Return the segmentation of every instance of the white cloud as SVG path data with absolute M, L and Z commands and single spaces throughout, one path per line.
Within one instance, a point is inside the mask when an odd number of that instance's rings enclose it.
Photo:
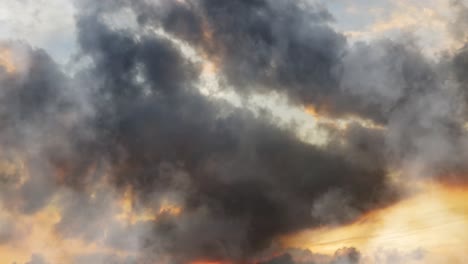
M 74 7 L 72 1 L 68 0 L 10 0 L 6 1 L 0 1 L 0 36 L 0 40 L 17 40 L 24 41 L 35 47 L 46 49 L 58 62 L 64 63 L 74 51 L 76 46 L 75 35 Z

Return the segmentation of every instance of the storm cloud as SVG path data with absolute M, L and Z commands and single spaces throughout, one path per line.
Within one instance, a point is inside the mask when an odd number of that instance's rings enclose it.
M 183 262 L 195 259 L 214 259 L 244 261 L 260 250 L 267 248 L 275 237 L 320 223 L 310 212 L 314 201 L 329 190 L 338 189 L 349 197 L 348 203 L 359 213 L 386 203 L 391 196 L 391 191 L 386 188 L 385 168 L 351 162 L 337 151 L 313 146 L 299 140 L 291 130 L 280 128 L 265 115 L 256 116 L 247 110 L 235 108 L 227 102 L 203 96 L 194 86 L 200 69 L 183 58 L 177 47 L 169 41 L 155 36 L 141 36 L 137 41 L 129 32 L 113 31 L 94 14 L 88 15 L 79 20 L 80 36 L 83 52 L 92 57 L 95 68 L 90 69 L 90 74 L 97 74 L 91 79 L 101 84 L 95 97 L 99 111 L 96 127 L 103 148 L 98 151 L 108 154 L 108 162 L 112 163 L 113 182 L 121 188 L 131 186 L 143 201 L 168 193 L 175 195 L 181 200 L 184 210 L 180 216 L 156 223 L 150 247 L 157 247 L 154 251 L 170 252 Z M 367 190 L 388 193 L 388 197 L 363 195 Z M 338 221 L 349 221 L 353 219 L 341 213 Z M 181 174 L 182 184 L 174 177 L 176 173 Z M 140 80 L 135 80 L 136 70 L 142 76 Z
M 112 254 L 86 254 L 75 258 L 73 263 L 151 263 L 163 260 L 168 263 L 190 263 L 196 261 L 225 261 L 231 263 L 249 263 L 258 260 L 258 256 L 275 249 L 275 241 L 283 236 L 318 226 L 350 223 L 365 213 L 390 205 L 401 197 L 388 176 L 393 171 L 438 177 L 444 180 L 464 180 L 468 145 L 464 126 L 467 80 L 464 73 L 468 67 L 466 48 L 439 60 L 426 57 L 410 39 L 399 41 L 385 39 L 353 44 L 332 26 L 334 18 L 323 6 L 297 1 L 240 0 L 150 1 L 105 0 L 97 1 L 76 1 L 77 39 L 79 46 L 76 72 L 70 73 L 54 62 L 46 52 L 23 43 L 6 43 L 4 47 L 24 56 L 26 64 L 12 73 L 5 67 L 0 67 L 0 141 L 5 173 L 1 174 L 2 202 L 11 211 L 32 215 L 52 203 L 62 215 L 53 228 L 63 238 L 76 238 L 117 250 L 128 250 L 134 255 L 122 259 Z M 327 138 L 321 146 L 299 139 L 294 126 L 283 126 L 267 111 L 257 112 L 235 105 L 227 99 L 204 94 L 199 88 L 204 65 L 185 54 L 184 45 L 188 46 L 200 57 L 214 65 L 223 92 L 232 91 L 243 100 L 258 94 L 277 94 L 286 98 L 291 107 L 313 107 L 319 116 L 331 120 L 352 120 L 344 128 L 322 123 Z M 262 264 L 325 263 L 359 263 L 361 256 L 357 249 L 346 248 L 329 257 L 317 256 L 308 252 L 311 262 L 296 262 L 293 253 L 287 253 Z M 113 218 L 121 212 L 113 203 L 123 197 L 128 198 L 131 207 L 139 210 L 164 208 L 170 200 L 181 210 L 161 209 L 150 219 L 132 219 L 126 225 Z M 122 28 L 109 21 L 108 16 L 118 15 L 123 9 L 134 15 L 135 25 Z M 0 229 L 0 243 L 14 240 L 15 235 Z M 34 256 L 29 263 L 44 263 L 43 257 Z

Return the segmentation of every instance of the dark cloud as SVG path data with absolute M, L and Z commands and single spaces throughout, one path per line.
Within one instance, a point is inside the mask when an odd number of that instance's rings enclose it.
M 291 255 L 289 254 L 285 254 L 270 260 L 268 261 L 258 263 L 260 264 L 295 264 L 295 263 Z
M 135 191 L 142 202 L 152 203 L 167 194 L 177 195 L 184 209 L 180 217 L 163 217 L 154 225 L 154 235 L 147 240 L 148 252 L 161 252 L 175 256 L 175 260 L 183 262 L 195 259 L 204 259 L 245 261 L 259 251 L 268 247 L 275 237 L 319 224 L 322 220 L 311 212 L 314 202 L 330 190 L 338 190 L 347 197 L 347 204 L 356 213 L 350 216 L 345 213 L 337 214 L 336 221 L 340 223 L 351 220 L 361 212 L 369 210 L 389 201 L 385 196 L 364 195 L 370 190 L 388 194 L 385 168 L 352 161 L 338 151 L 309 145 L 299 140 L 292 130 L 278 128 L 274 121 L 263 115 L 257 116 L 246 110 L 235 108 L 223 100 L 217 100 L 201 95 L 196 88 L 198 65 L 188 62 L 173 43 L 162 38 L 144 35 L 137 38 L 130 32 L 112 30 L 103 21 L 101 14 L 92 12 L 79 16 L 79 39 L 83 53 L 91 58 L 93 67 L 83 74 L 97 85 L 93 99 L 99 112 L 94 122 L 100 148 L 96 149 L 98 156 L 104 155 L 111 168 L 112 181 L 123 190 L 129 186 Z M 225 2 L 226 8 L 245 8 L 242 3 Z M 224 10 L 223 3 L 211 3 L 209 7 Z M 75 222 L 65 216 L 62 225 Z M 259 0 L 253 7 L 261 7 L 266 5 Z M 315 57 L 320 51 L 311 50 Z M 228 21 L 226 27 L 234 27 Z M 329 34 L 336 34 L 324 29 Z
M 274 258 L 267 261 L 260 262 L 257 264 L 356 264 L 360 263 L 361 259 L 361 253 L 354 248 L 341 248 L 332 255 L 326 255 L 314 254 L 308 250 L 291 249 L 289 253 L 284 254 Z
M 132 5 L 142 24 L 152 26 L 161 26 L 176 36 L 188 41 L 196 47 L 219 67 L 227 81 L 237 92 L 245 96 L 257 93 L 277 92 L 288 96 L 292 103 L 306 106 L 312 104 L 319 113 L 337 117 L 356 115 L 383 124 L 387 123 L 394 109 L 405 103 L 406 98 L 435 88 L 435 66 L 421 53 L 416 45 L 409 43 L 399 43 L 388 40 L 383 40 L 368 44 L 360 43 L 350 46 L 342 34 L 333 30 L 330 23 L 334 18 L 320 5 L 309 5 L 295 1 L 217 1 L 201 0 L 175 4 L 164 4 L 164 13 L 155 11 L 156 7 L 135 1 Z
M 17 52 L 19 57 L 23 57 L 23 67 L 17 67 L 23 72 L 16 74 L 10 74 L 6 72 L 0 72 L 0 85 L 2 88 L 2 92 L 0 96 L 1 106 L 1 116 L 2 124 L 0 128 L 2 131 L 2 146 L 10 146 L 12 142 L 18 143 L 17 137 L 25 137 L 28 130 L 24 127 L 40 127 L 44 130 L 47 128 L 41 125 L 46 122 L 54 122 L 53 115 L 57 115 L 68 107 L 68 103 L 61 92 L 66 89 L 67 84 L 65 76 L 61 73 L 58 67 L 48 55 L 42 50 L 35 50 L 23 43 L 5 43 L 4 47 Z
M 240 94 L 249 95 L 255 92 L 269 92 L 273 90 L 288 95 L 293 102 L 304 104 L 313 104 L 327 112 L 336 112 L 340 111 L 334 101 L 338 93 L 338 80 L 334 73 L 345 50 L 346 40 L 344 36 L 334 31 L 328 24 L 332 16 L 325 10 L 318 6 L 306 6 L 293 1 L 276 2 L 272 1 L 211 1 L 207 0 L 188 5 L 183 4 L 173 6 L 162 20 L 162 26 L 166 25 L 166 19 L 177 19 L 179 24 L 192 25 L 198 20 L 197 30 L 201 32 L 201 38 L 197 39 L 176 27 L 170 26 L 165 28 L 182 38 L 194 41 L 210 59 L 217 63 L 227 80 Z M 182 16 L 178 14 L 192 11 L 193 16 Z M 144 16 L 145 11 L 136 9 Z
M 154 5 L 144 1 L 78 1 L 77 23 L 80 58 L 89 62 L 72 77 L 63 73 L 44 51 L 25 48 L 31 62 L 23 76 L 0 73 L 0 126 L 2 146 L 20 153 L 27 166 L 28 179 L 20 185 L 9 207 L 28 214 L 43 208 L 59 190 L 61 198 L 54 200 L 63 215 L 54 230 L 65 238 L 76 238 L 117 249 L 136 251 L 138 261 L 155 262 L 166 256 L 173 263 L 185 263 L 196 260 L 247 262 L 271 247 L 276 238 L 311 227 L 349 223 L 362 214 L 395 201 L 397 195 L 386 179 L 390 169 L 401 170 L 416 165 L 435 175 L 444 172 L 463 171 L 467 148 L 463 126 L 464 114 L 457 84 L 451 87 L 440 63 L 427 58 L 411 43 L 385 40 L 348 45 L 345 36 L 330 27 L 332 16 L 320 6 L 308 6 L 298 1 L 238 0 L 161 1 Z M 293 127 L 281 126 L 267 113 L 256 113 L 234 106 L 225 100 L 203 95 L 197 87 L 202 65 L 192 62 L 172 40 L 151 31 L 158 26 L 218 66 L 221 77 L 243 98 L 258 93 L 276 92 L 287 95 L 291 102 L 300 106 L 313 105 L 319 113 L 331 117 L 357 117 L 375 122 L 367 126 L 358 122 L 348 124 L 345 129 L 323 124 L 329 140 L 320 147 L 299 140 Z M 168 197 L 184 209 L 176 216 L 163 211 L 154 221 L 141 221 L 125 225 L 113 219 L 118 210 L 111 205 L 131 189 L 136 205 L 157 210 Z M 125 7 L 133 9 L 139 23 L 138 29 L 115 29 L 104 17 Z M 323 263 L 359 263 L 361 253 L 352 249 L 342 249 Z M 89 255 L 77 258 L 77 263 L 102 262 L 120 262 L 111 255 Z M 465 80 L 461 70 L 466 63 L 465 54 L 461 51 L 453 63 L 458 70 L 458 83 L 463 84 Z M 298 263 L 294 251 L 264 263 Z M 323 258 L 310 253 L 311 264 Z
M 456 77 L 463 87 L 462 88 L 465 94 L 468 86 L 468 78 L 466 75 L 466 71 L 468 68 L 468 44 L 461 49 L 457 52 L 454 58 L 453 63 L 453 68 L 455 72 Z
M 394 111 L 404 106 L 413 98 L 421 96 L 430 91 L 437 89 L 437 77 L 435 65 L 422 55 L 418 47 L 410 43 L 400 43 L 388 40 L 379 40 L 371 43 L 357 43 L 352 46 L 344 57 L 340 69 L 340 84 L 341 90 L 346 96 L 348 100 L 354 98 L 346 107 L 349 112 L 356 112 L 362 117 L 386 124 L 393 115 Z
M 61 71 L 59 66 L 42 50 L 36 50 L 23 43 L 11 42 L 1 46 L 12 51 L 19 62 L 15 73 L 0 72 L 0 85 L 1 89 L 0 98 L 1 109 L 0 110 L 1 130 L 0 143 L 2 147 L 2 158 L 9 159 L 19 156 L 28 166 L 15 176 L 17 180 L 22 177 L 27 179 L 18 192 L 19 196 L 6 200 L 7 207 L 15 208 L 26 213 L 34 213 L 47 203 L 54 191 L 54 179 L 50 177 L 54 169 L 47 157 L 54 155 L 52 149 L 59 149 L 66 150 L 69 140 L 66 134 L 73 129 L 73 120 L 78 114 L 74 99 L 68 97 L 72 92 L 70 81 Z M 22 165 L 17 162 L 11 165 L 18 168 Z
M 354 248 L 344 248 L 337 250 L 334 255 L 333 260 L 330 262 L 333 264 L 356 264 L 360 262 L 361 257 L 361 253 L 357 250 Z

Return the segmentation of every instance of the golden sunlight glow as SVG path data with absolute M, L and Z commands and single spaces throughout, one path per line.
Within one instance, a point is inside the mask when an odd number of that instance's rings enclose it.
M 115 217 L 119 220 L 125 223 L 134 224 L 138 222 L 151 221 L 155 221 L 162 215 L 167 214 L 173 216 L 179 216 L 182 212 L 182 208 L 179 206 L 172 203 L 167 200 L 163 200 L 161 204 L 159 209 L 156 211 L 146 208 L 137 208 L 135 199 L 134 194 L 131 188 L 128 188 L 125 192 L 123 197 L 120 203 L 120 213 Z
M 319 114 L 315 106 L 311 105 L 307 106 L 306 106 L 304 110 L 306 113 L 314 117 L 315 118 L 319 118 Z
M 39 253 L 48 259 L 52 263 L 72 263 L 73 257 L 80 254 L 107 253 L 111 253 L 117 255 L 123 254 L 115 250 L 91 243 L 92 244 L 76 239 L 63 239 L 55 230 L 55 225 L 60 222 L 61 218 L 59 210 L 51 204 L 39 212 L 32 215 L 23 215 L 15 213 L 9 213 L 5 210 L 1 210 L 0 217 L 3 219 L 9 219 L 15 223 L 16 230 L 15 230 L 17 238 L 10 243 L 6 244 L 0 246 L 0 263 L 26 263 L 34 253 Z
M 11 50 L 9 49 L 0 47 L 0 68 L 1 68 L 5 71 L 10 74 L 12 74 L 16 72 L 16 67 L 13 59 L 13 55 Z
M 210 61 L 208 61 L 203 64 L 202 73 L 203 74 L 209 75 L 213 75 L 217 73 L 218 70 L 216 64 Z
M 373 129 L 381 130 L 385 129 L 385 127 L 376 123 L 371 120 L 350 116 L 343 118 L 332 118 L 327 116 L 325 111 L 323 113 L 313 105 L 309 105 L 304 108 L 304 112 L 311 116 L 319 123 L 330 126 L 336 128 L 340 130 L 346 130 L 351 123 L 356 123 L 366 128 Z
M 309 105 L 305 107 L 304 106 L 304 111 L 315 119 L 317 123 L 329 126 L 341 130 L 346 130 L 348 126 L 349 121 L 348 123 L 346 120 L 338 119 L 332 119 L 328 117 L 327 117 L 326 113 L 323 113 L 313 105 Z
M 283 243 L 288 247 L 306 248 L 314 252 L 332 254 L 337 248 L 348 247 L 356 247 L 367 256 L 382 249 L 391 250 L 412 250 L 421 249 L 431 253 L 428 263 L 463 263 L 466 256 L 460 255 L 460 252 L 468 252 L 468 200 L 468 189 L 451 187 L 433 183 L 424 183 L 422 192 L 391 207 L 371 212 L 352 224 L 342 227 L 325 227 L 306 231 L 284 238 Z
M 163 200 L 162 204 L 158 212 L 158 215 L 165 214 L 167 214 L 175 216 L 179 216 L 182 212 L 182 208 L 176 205 L 171 203 L 167 200 Z

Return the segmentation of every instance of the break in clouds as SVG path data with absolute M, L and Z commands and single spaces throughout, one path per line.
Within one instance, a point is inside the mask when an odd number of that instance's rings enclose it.
M 449 51 L 435 59 L 424 54 L 410 36 L 399 40 L 379 39 L 368 42 L 352 42 L 333 28 L 334 17 L 323 7 L 299 1 L 243 0 L 146 1 L 142 0 L 76 1 L 76 25 L 79 50 L 71 64 L 76 64 L 72 73 L 52 59 L 45 51 L 18 40 L 4 41 L 0 50 L 0 182 L 2 207 L 13 215 L 30 216 L 53 205 L 61 216 L 53 228 L 59 238 L 77 239 L 109 249 L 107 253 L 78 254 L 67 260 L 71 263 L 189 263 L 197 261 L 276 264 L 359 263 L 362 255 L 354 248 L 338 249 L 333 257 L 296 249 L 284 250 L 277 242 L 282 236 L 314 227 L 349 223 L 367 212 L 390 205 L 402 197 L 404 191 L 389 175 L 397 173 L 401 183 L 419 177 L 430 177 L 446 183 L 465 183 L 467 179 L 468 137 L 465 129 L 468 80 L 468 49 Z M 310 109 L 326 120 L 352 120 L 345 128 L 324 123 L 318 127 L 326 133 L 323 144 L 313 144 L 298 137 L 295 125 L 280 124 L 267 109 L 259 112 L 232 103 L 228 98 L 212 96 L 200 91 L 208 62 L 219 83 L 219 93 L 233 93 L 244 101 L 258 94 L 283 96 L 291 107 Z M 9 217 L 0 217 L 0 244 L 11 244 L 28 236 Z M 459 16 L 449 27 L 454 37 L 466 39 L 468 10 L 460 1 L 453 4 Z M 132 217 L 124 224 L 117 218 L 122 213 L 115 201 L 130 201 L 133 213 L 150 217 Z M 38 252 L 28 263 L 50 263 Z

